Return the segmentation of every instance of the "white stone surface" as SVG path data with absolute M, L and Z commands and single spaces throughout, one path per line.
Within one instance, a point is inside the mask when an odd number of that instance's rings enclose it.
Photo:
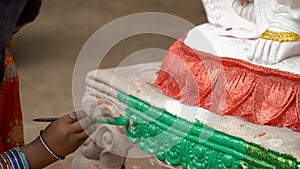
M 198 26 L 194 28 L 188 33 L 184 43 L 188 46 L 199 51 L 204 51 L 222 57 L 227 57 L 239 59 L 247 61 L 251 63 L 270 68 L 272 68 L 297 74 L 300 74 L 300 57 L 291 57 L 284 60 L 276 64 L 272 64 L 258 63 L 253 61 L 249 61 L 247 57 L 249 53 L 256 52 L 260 51 L 254 51 L 253 45 L 254 45 L 259 41 L 250 40 L 255 36 L 255 32 L 243 29 L 238 29 L 226 30 L 226 28 L 217 26 L 210 24 L 204 24 Z M 300 52 L 300 50 L 295 50 Z
M 300 62 L 300 42 L 282 43 L 272 42 L 262 39 L 258 39 L 259 35 L 267 29 L 274 31 L 291 31 L 299 33 L 300 1 L 296 0 L 257 0 L 249 2 L 243 6 L 239 6 L 240 0 L 222 0 L 218 1 L 210 0 L 202 0 L 210 23 L 204 24 L 196 27 L 189 32 L 184 43 L 193 48 L 200 51 L 205 51 L 223 57 L 230 57 L 244 60 L 267 67 L 300 74 L 300 67 L 298 66 Z M 243 138 L 249 142 L 255 143 L 272 150 L 291 155 L 300 160 L 300 134 L 289 129 L 266 126 L 253 124 L 236 117 L 228 116 L 221 116 L 199 107 L 186 106 L 178 101 L 166 96 L 158 89 L 150 85 L 156 80 L 156 73 L 159 69 L 161 63 L 152 63 L 150 64 L 143 64 L 122 68 L 102 70 L 96 70 L 89 73 L 86 82 L 87 86 L 85 96 L 83 100 L 83 106 L 88 113 L 96 116 L 100 113 L 106 112 L 111 116 L 124 115 L 126 105 L 121 103 L 116 99 L 117 91 L 121 91 L 139 98 L 145 101 L 155 107 L 164 108 L 171 113 L 177 116 L 185 119 L 193 123 L 197 120 L 227 134 Z M 130 146 L 122 135 L 122 130 L 117 130 L 110 126 L 105 126 L 101 125 L 93 136 L 98 145 L 88 142 L 82 147 L 83 157 L 81 161 L 91 163 L 90 159 L 94 159 L 93 163 L 108 167 L 110 161 L 115 159 L 116 168 L 120 167 L 119 162 L 123 160 Z M 113 152 L 117 152 L 121 154 L 117 160 L 112 157 Z M 101 128 L 105 128 L 104 132 Z M 76 166 L 80 166 L 79 162 Z
M 244 0 L 223 0 L 219 1 L 213 0 L 202 0 L 203 4 L 204 5 L 209 23 L 222 28 L 233 28 L 233 30 L 244 29 L 256 33 L 256 39 L 251 45 L 251 49 L 244 58 L 259 64 L 274 65 L 292 57 L 300 57 L 300 41 L 280 43 L 281 42 L 266 40 L 258 37 L 267 30 L 279 32 L 292 32 L 300 34 L 300 0 L 256 0 L 248 2 Z M 236 35 L 239 38 L 242 34 Z M 227 46 L 224 42 L 221 44 Z
M 245 139 L 246 141 L 258 144 L 265 148 L 287 154 L 290 154 L 300 160 L 300 133 L 292 131 L 291 129 L 252 124 L 246 121 L 237 117 L 229 116 L 223 116 L 210 112 L 209 111 L 199 107 L 193 107 L 187 106 L 172 98 L 165 96 L 160 89 L 153 87 L 152 85 L 156 76 L 157 69 L 160 67 L 160 63 L 151 63 L 149 64 L 143 64 L 120 68 L 115 69 L 97 70 L 89 73 L 86 82 L 89 87 L 87 91 L 87 95 L 93 94 L 98 95 L 114 103 L 120 110 L 124 109 L 116 98 L 116 92 L 119 91 L 132 95 L 150 104 L 155 107 L 164 108 L 168 111 L 173 114 L 194 122 L 195 118 L 200 121 L 222 132 Z M 186 113 L 191 115 L 195 115 L 195 117 L 191 117 L 181 116 Z M 91 99 L 86 97 L 83 99 Z M 191 110 L 196 111 L 191 113 Z M 155 100 L 161 100 L 158 102 Z

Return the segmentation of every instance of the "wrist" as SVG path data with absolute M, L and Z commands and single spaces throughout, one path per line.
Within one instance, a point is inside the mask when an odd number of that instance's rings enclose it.
M 58 160 L 52 156 L 46 149 L 43 145 L 38 137 L 34 140 L 34 141 L 25 146 L 21 147 L 21 149 L 24 153 L 26 157 L 30 167 L 30 169 L 37 169 L 42 168 Z
M 62 160 L 66 157 L 62 157 L 58 155 L 54 152 L 53 152 L 46 142 L 45 141 L 43 137 L 43 131 L 41 130 L 40 132 L 39 139 L 42 144 L 47 151 L 55 158 L 58 160 Z

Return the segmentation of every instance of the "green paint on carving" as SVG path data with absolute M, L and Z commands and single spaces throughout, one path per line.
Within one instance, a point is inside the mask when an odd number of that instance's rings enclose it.
M 209 168 L 229 168 L 234 169 L 239 168 L 243 169 L 258 168 L 272 169 L 279 168 L 300 169 L 299 161 L 288 155 L 281 154 L 270 150 L 267 150 L 255 144 L 249 143 L 240 138 L 228 135 L 203 124 L 198 121 L 194 124 L 173 115 L 163 109 L 158 109 L 139 99 L 121 92 L 118 92 L 118 100 L 127 105 L 125 118 L 132 122 L 127 127 L 127 134 L 130 140 L 135 144 L 139 144 L 140 148 L 151 154 L 156 154 L 158 159 L 163 162 L 167 161 L 174 166 L 182 165 L 182 168 L 185 169 L 189 166 L 196 169 Z
M 257 161 L 257 159 L 262 159 L 265 161 L 260 161 L 264 163 L 270 164 L 273 166 L 269 168 L 274 168 L 275 165 L 277 169 L 278 168 L 297 168 L 297 166 L 299 163 L 296 159 L 289 155 L 282 154 L 271 150 L 267 150 L 264 148 L 252 143 L 248 143 L 246 144 L 247 150 L 247 156 L 249 163 L 255 164 Z M 251 157 L 252 159 L 249 158 Z
M 246 150 L 245 146 L 245 142 L 241 139 L 236 136 L 234 140 L 232 136 L 227 135 L 199 122 L 192 124 L 186 120 L 177 117 L 169 113 L 162 109 L 155 108 L 144 102 L 132 96 L 129 96 L 123 93 L 119 92 L 118 95 L 118 99 L 122 102 L 128 105 L 129 109 L 139 116 L 146 120 L 148 123 L 153 121 L 153 122 L 162 127 L 166 130 L 172 132 L 172 130 L 178 130 L 181 137 L 187 137 L 197 142 L 208 141 L 213 142 L 217 142 L 221 145 L 225 145 L 229 147 L 232 151 L 237 150 L 241 153 L 245 154 Z

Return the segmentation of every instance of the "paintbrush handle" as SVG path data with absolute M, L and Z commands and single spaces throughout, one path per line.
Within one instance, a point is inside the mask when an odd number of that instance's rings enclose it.
M 36 118 L 32 120 L 35 122 L 52 122 L 58 119 L 59 118 Z
M 127 119 L 123 117 L 115 117 L 111 119 L 100 118 L 96 118 L 95 121 L 97 123 L 108 124 L 121 126 L 125 126 L 129 123 L 128 119 Z M 32 120 L 35 122 L 53 122 L 59 118 L 36 118 Z

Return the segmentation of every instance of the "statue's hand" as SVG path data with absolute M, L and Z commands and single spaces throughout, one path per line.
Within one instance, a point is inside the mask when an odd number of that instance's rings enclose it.
M 277 40 L 273 39 L 265 39 L 261 37 L 257 40 L 253 42 L 252 48 L 249 54 L 248 59 L 257 63 L 271 64 L 275 64 L 280 62 L 290 57 L 296 56 L 300 56 L 300 42 L 299 40 L 293 41 L 289 41 L 281 42 Z

